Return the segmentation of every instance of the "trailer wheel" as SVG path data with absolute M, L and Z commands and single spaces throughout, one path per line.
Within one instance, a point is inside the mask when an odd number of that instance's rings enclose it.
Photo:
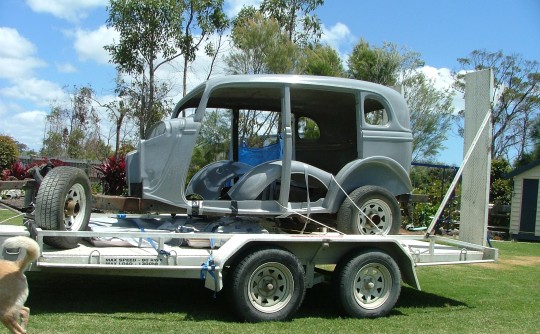
M 90 183 L 84 171 L 78 168 L 66 166 L 61 166 L 51 170 L 43 180 L 38 191 L 36 198 L 35 216 L 36 224 L 41 228 L 45 230 L 72 231 L 81 231 L 86 229 L 89 221 L 91 210 L 91 192 Z M 45 237 L 44 242 L 49 245 L 57 248 L 68 249 L 76 247 L 81 238 L 73 237 Z
M 355 204 L 353 204 L 349 198 L 346 198 L 339 209 L 337 217 L 337 229 L 347 234 L 360 234 L 364 235 L 381 234 L 385 235 L 390 234 L 398 234 L 400 229 L 401 220 L 401 216 L 399 204 L 395 196 L 386 189 L 376 186 L 363 186 L 353 191 L 349 196 Z M 357 207 L 362 211 L 358 211 Z
M 230 297 L 236 312 L 243 320 L 251 322 L 268 321 L 280 321 L 288 319 L 298 310 L 305 296 L 305 276 L 303 268 L 297 258 L 289 252 L 281 249 L 271 248 L 266 248 L 255 251 L 246 256 L 233 270 L 231 281 Z
M 389 313 L 397 301 L 401 290 L 401 276 L 399 268 L 391 256 L 381 251 L 372 250 L 350 257 L 336 268 L 336 287 L 342 307 L 347 314 L 352 317 L 365 318 L 371 318 L 383 316 Z

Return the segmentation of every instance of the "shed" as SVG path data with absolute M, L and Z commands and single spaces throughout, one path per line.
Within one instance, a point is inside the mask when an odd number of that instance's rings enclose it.
M 517 240 L 540 241 L 540 210 L 537 209 L 540 207 L 540 194 L 539 190 L 540 170 L 540 158 L 524 166 L 518 168 L 507 174 L 507 178 L 513 178 L 514 183 L 512 195 L 510 221 L 509 231 L 512 238 Z

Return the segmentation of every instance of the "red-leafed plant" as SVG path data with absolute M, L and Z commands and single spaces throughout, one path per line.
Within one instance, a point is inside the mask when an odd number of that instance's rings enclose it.
M 23 180 L 26 178 L 33 178 L 29 170 L 36 166 L 41 167 L 39 168 L 41 176 L 45 176 L 46 172 L 51 168 L 60 166 L 64 166 L 69 165 L 61 160 L 53 159 L 42 159 L 33 162 L 29 164 L 25 164 L 19 161 L 17 161 L 11 165 L 11 168 L 3 170 L 1 174 L 1 180 Z
M 125 157 L 120 155 L 117 159 L 114 155 L 105 160 L 102 164 L 94 168 L 101 174 L 100 178 L 102 183 L 103 189 L 104 194 L 109 195 L 122 195 L 126 189 L 126 174 L 125 170 L 126 168 Z
M 12 179 L 22 180 L 29 176 L 27 172 L 29 168 L 28 168 L 22 163 L 19 161 L 15 161 L 17 162 L 13 163 L 10 169 L 6 169 L 2 171 L 2 180 L 14 180 Z

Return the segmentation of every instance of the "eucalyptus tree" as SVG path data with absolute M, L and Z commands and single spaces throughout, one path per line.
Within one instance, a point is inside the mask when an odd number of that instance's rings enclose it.
M 92 88 L 87 86 L 79 87 L 75 86 L 72 90 L 66 92 L 70 97 L 69 101 L 59 101 L 54 103 L 51 107 L 51 112 L 47 115 L 45 127 L 46 131 L 44 139 L 41 153 L 46 156 L 61 157 L 67 157 L 81 159 L 100 159 L 104 157 L 108 154 L 108 148 L 104 143 L 101 137 L 100 118 L 94 105 L 94 92 Z
M 324 4 L 324 0 L 263 0 L 260 5 L 260 10 L 266 17 L 270 17 L 276 19 L 288 37 L 291 42 L 303 47 L 311 43 L 316 43 L 321 36 L 322 31 L 320 19 L 313 13 L 316 9 Z
M 534 123 L 539 116 L 540 106 L 540 66 L 538 61 L 530 61 L 517 54 L 507 55 L 501 51 L 493 52 L 482 50 L 474 50 L 467 57 L 457 59 L 463 70 L 457 73 L 456 87 L 460 90 L 464 90 L 464 77 L 467 72 L 473 70 L 480 70 L 492 68 L 494 77 L 494 91 L 492 103 L 492 157 L 505 159 L 514 158 L 518 160 L 525 156 L 534 144 L 532 133 L 535 129 Z
M 226 22 L 222 9 L 223 0 L 111 0 L 108 9 L 107 26 L 116 29 L 120 35 L 119 41 L 104 47 L 111 54 L 111 62 L 115 64 L 119 72 L 132 77 L 138 92 L 138 109 L 135 114 L 139 124 L 139 135 L 143 139 L 147 130 L 156 120 L 164 116 L 163 111 L 168 109 L 162 107 L 165 101 L 157 99 L 158 85 L 170 85 L 169 83 L 159 82 L 156 78 L 156 71 L 183 55 L 184 63 L 183 89 L 185 93 L 187 70 L 188 64 L 195 60 L 196 53 L 210 34 L 219 29 L 223 29 Z
M 434 158 L 443 147 L 443 143 L 447 137 L 447 133 L 454 121 L 454 108 L 452 102 L 454 92 L 451 88 L 441 89 L 437 88 L 433 79 L 429 78 L 420 71 L 424 64 L 419 54 L 392 43 L 386 42 L 380 47 L 372 46 L 362 38 L 354 48 L 348 60 L 349 75 L 353 78 L 377 83 L 389 86 L 395 86 L 400 88 L 407 102 L 410 111 L 411 127 L 413 134 L 413 160 L 429 160 Z
M 225 58 L 228 72 L 232 74 L 296 73 L 299 73 L 298 62 L 300 55 L 300 49 L 288 39 L 287 35 L 281 31 L 279 24 L 274 18 L 267 19 L 258 11 L 251 12 L 248 8 L 250 14 L 246 14 L 246 11 L 241 12 L 239 17 L 235 21 L 231 36 L 233 47 L 231 51 Z
M 345 76 L 345 70 L 341 58 L 336 50 L 329 46 L 318 44 L 316 46 L 305 48 L 305 56 L 306 54 L 305 65 L 303 71 L 304 74 L 315 75 L 328 76 L 341 77 Z

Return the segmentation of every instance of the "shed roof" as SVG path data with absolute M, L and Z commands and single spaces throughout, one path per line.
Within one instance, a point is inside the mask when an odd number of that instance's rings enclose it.
M 526 165 L 522 166 L 519 167 L 510 172 L 505 175 L 505 178 L 509 179 L 532 169 L 535 167 L 540 166 L 540 159 L 538 159 Z

